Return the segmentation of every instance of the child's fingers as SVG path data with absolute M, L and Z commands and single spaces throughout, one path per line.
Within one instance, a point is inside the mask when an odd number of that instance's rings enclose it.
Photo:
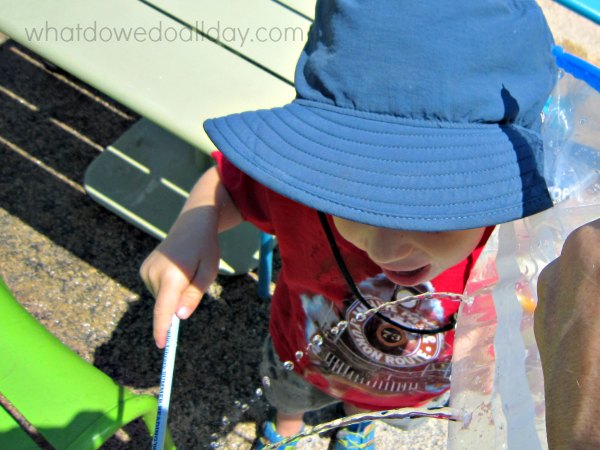
M 172 316 L 176 313 L 181 293 L 187 283 L 169 283 L 163 280 L 159 289 L 156 295 L 156 300 L 154 308 L 153 333 L 157 347 L 161 348 L 165 348 L 167 334 L 172 320 Z
M 181 319 L 187 319 L 192 314 L 199 304 L 205 292 L 216 277 L 218 270 L 218 259 L 211 261 L 203 261 L 203 262 L 198 269 L 190 285 L 182 293 L 177 312 L 177 316 Z
M 195 310 L 199 304 L 204 293 L 205 289 L 201 289 L 198 287 L 192 284 L 185 290 L 181 297 L 181 301 L 176 313 L 180 319 L 184 320 L 190 317 Z
M 150 272 L 150 257 L 148 257 L 141 265 L 138 273 L 144 284 L 152 296 L 156 298 L 156 294 L 160 288 L 160 277 L 151 277 Z

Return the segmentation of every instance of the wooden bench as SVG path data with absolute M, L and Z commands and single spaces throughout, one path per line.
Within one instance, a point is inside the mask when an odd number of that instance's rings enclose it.
M 90 196 L 110 210 L 159 239 L 164 238 L 180 210 L 194 182 L 212 163 L 209 153 L 215 149 L 201 127 L 205 119 L 245 110 L 267 108 L 284 104 L 294 98 L 293 80 L 295 63 L 304 45 L 314 10 L 314 0 L 18 0 L 0 0 L 0 30 L 19 43 L 138 113 L 144 117 L 106 149 L 87 169 L 84 185 Z M 221 236 L 222 258 L 221 273 L 244 273 L 257 264 L 258 230 L 245 224 Z

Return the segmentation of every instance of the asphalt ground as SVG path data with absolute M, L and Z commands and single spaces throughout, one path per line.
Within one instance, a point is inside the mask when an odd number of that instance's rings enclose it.
M 60 70 L 45 64 L 42 59 L 0 34 L 0 255 L 0 274 L 18 299 L 40 322 L 82 357 L 121 383 L 137 392 L 157 394 L 162 354 L 153 345 L 151 329 L 153 299 L 146 291 L 138 276 L 138 268 L 145 257 L 159 242 L 95 204 L 85 193 L 82 182 L 85 169 L 99 153 L 138 119 L 136 114 Z M 182 324 L 169 425 L 180 449 L 204 448 L 217 438 L 224 442 L 224 448 L 250 448 L 258 422 L 265 418 L 266 404 L 254 393 L 260 384 L 257 375 L 261 344 L 267 330 L 268 304 L 256 296 L 255 276 L 246 275 L 232 278 L 220 277 L 207 294 L 198 312 Z M 600 66 L 600 28 L 548 0 L 540 0 L 558 44 Z M 401 432 L 381 424 L 377 428 L 377 449 L 445 449 L 446 424 L 433 420 L 415 431 Z M 103 449 L 148 448 L 150 440 L 142 424 L 138 421 L 109 441 Z M 303 443 L 303 448 L 327 448 L 327 438 Z M 334 417 L 332 410 L 308 419 L 313 423 Z

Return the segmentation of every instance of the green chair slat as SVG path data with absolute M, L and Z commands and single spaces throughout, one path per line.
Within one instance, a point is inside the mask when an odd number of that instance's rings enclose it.
M 293 65 L 303 45 L 302 41 L 254 43 L 246 48 L 240 41 L 224 47 L 187 30 L 193 42 L 186 42 L 181 34 L 174 42 L 168 42 L 164 33 L 160 42 L 151 41 L 149 33 L 171 29 L 183 32 L 185 22 L 201 21 L 256 30 L 260 25 L 266 28 L 309 27 L 310 21 L 270 0 L 225 0 L 221 2 L 188 0 L 143 2 L 135 0 L 30 0 L 0 0 L 0 29 L 20 43 L 147 118 L 151 122 L 159 124 L 162 131 L 143 136 L 136 125 L 103 153 L 88 169 L 84 185 L 92 198 L 143 230 L 159 238 L 164 237 L 177 215 L 192 184 L 208 166 L 194 149 L 209 153 L 215 148 L 202 129 L 204 119 L 245 110 L 267 108 L 287 103 L 296 95 L 290 81 L 293 77 Z M 247 224 L 221 235 L 221 273 L 243 273 L 257 265 L 258 231 Z M 135 30 L 146 30 L 145 42 L 138 42 L 134 33 L 127 39 L 116 39 L 113 30 Z M 32 39 L 34 28 L 42 39 Z M 166 137 L 171 132 L 173 139 Z
M 202 123 L 205 119 L 251 109 L 267 108 L 283 104 L 293 99 L 295 93 L 291 85 L 219 45 L 207 40 L 187 42 L 181 40 L 153 42 L 148 39 L 144 42 L 137 42 L 132 34 L 129 40 L 117 39 L 102 41 L 100 37 L 108 38 L 108 30 L 101 35 L 99 29 L 149 30 L 154 27 L 182 29 L 181 23 L 145 3 L 135 0 L 22 0 L 0 0 L 0 30 L 55 64 L 205 152 L 211 152 L 215 148 L 202 129 Z M 59 31 L 90 27 L 96 23 L 97 41 L 87 42 L 80 31 L 80 40 L 74 42 L 55 40 L 53 29 Z M 44 34 L 47 25 L 50 39 L 32 39 L 33 27 Z
M 7 449 L 32 450 L 37 450 L 40 448 L 20 426 L 18 422 L 0 405 L 0 448 Z
M 192 26 L 206 35 L 217 40 L 228 47 L 235 50 L 244 56 L 293 83 L 296 62 L 306 41 L 310 21 L 270 0 L 190 0 L 146 0 L 151 4 L 163 11 L 167 11 L 184 23 Z
M 316 0 L 274 0 L 280 3 L 287 5 L 288 7 L 309 18 L 314 19 Z
M 135 394 L 114 382 L 111 378 L 84 360 L 50 333 L 15 300 L 4 282 L 0 280 L 0 391 L 29 422 L 57 449 L 95 449 L 124 425 L 139 417 L 144 417 L 146 424 L 152 423 L 156 416 L 157 401 L 153 396 Z M 4 446 L 4 435 L 0 435 L 0 448 L 16 448 Z M 169 447 L 173 448 L 170 436 Z
M 159 239 L 164 238 L 183 206 L 189 192 L 200 175 L 214 164 L 210 156 L 199 152 L 190 145 L 147 120 L 143 119 L 135 124 L 88 166 L 83 185 L 90 196 L 105 207 L 136 226 Z M 219 239 L 221 252 L 220 273 L 229 275 L 246 273 L 258 265 L 257 251 L 260 238 L 260 232 L 248 223 L 244 223 L 237 227 L 220 234 Z

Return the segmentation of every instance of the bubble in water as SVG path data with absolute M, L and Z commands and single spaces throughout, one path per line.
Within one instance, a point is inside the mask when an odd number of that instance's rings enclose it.
M 303 358 L 304 354 L 301 350 L 295 352 L 295 358 L 298 362 L 299 361 Z
M 285 361 L 283 364 L 284 369 L 288 371 L 289 371 L 293 370 L 294 366 L 294 363 L 291 361 Z
M 262 385 L 265 387 L 270 387 L 271 383 L 270 378 L 268 376 L 264 376 L 262 379 Z
M 311 342 L 312 345 L 317 347 L 321 347 L 323 343 L 323 339 L 321 335 L 317 334 L 312 337 Z
M 258 398 L 262 397 L 263 393 L 263 392 L 262 388 L 258 387 L 260 388 L 257 388 L 255 392 L 255 396 Z M 266 376 L 265 378 L 267 378 Z
M 360 312 L 356 314 L 354 318 L 357 322 L 361 322 L 365 320 L 366 316 L 363 312 Z
M 310 342 L 307 347 L 308 351 L 315 354 L 319 354 L 321 352 L 323 343 L 323 339 L 321 335 L 317 334 L 312 337 L 312 338 Z
M 227 416 L 223 416 L 221 420 L 221 421 L 224 426 L 228 426 L 231 422 L 229 418 Z
M 241 405 L 241 409 L 243 412 L 247 412 L 250 408 L 250 406 L 246 403 L 245 403 Z

